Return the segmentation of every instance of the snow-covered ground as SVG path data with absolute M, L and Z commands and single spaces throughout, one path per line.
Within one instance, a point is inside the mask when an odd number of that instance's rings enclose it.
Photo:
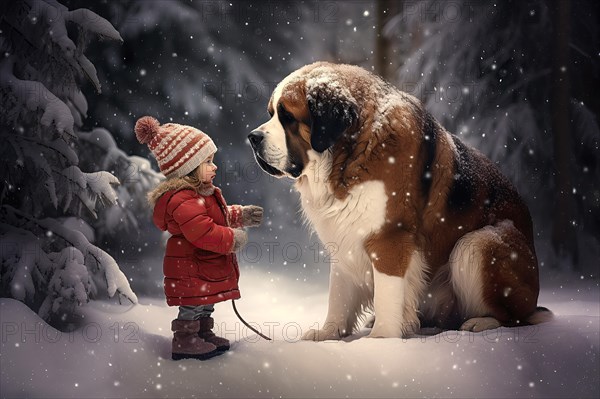
M 271 342 L 263 341 L 244 327 L 236 318 L 229 303 L 218 304 L 214 315 L 220 332 L 234 342 L 230 353 L 204 362 L 192 360 L 170 361 L 170 321 L 176 316 L 176 309 L 167 307 L 163 300 L 142 298 L 137 306 L 121 306 L 108 302 L 93 302 L 84 308 L 87 322 L 72 333 L 61 333 L 46 324 L 21 303 L 10 299 L 0 299 L 1 335 L 0 368 L 0 397 L 362 397 L 596 397 L 600 395 L 599 347 L 600 293 L 598 281 L 581 280 L 571 275 L 557 275 L 542 282 L 540 305 L 550 307 L 557 315 L 554 321 L 533 327 L 503 328 L 478 334 L 452 331 L 405 340 L 363 338 L 366 330 L 344 341 L 316 343 L 299 341 L 301 331 L 323 321 L 326 311 L 326 288 L 283 277 L 268 276 L 256 270 L 245 270 L 242 275 L 241 287 L 243 299 L 237 302 L 241 314 L 275 339 Z

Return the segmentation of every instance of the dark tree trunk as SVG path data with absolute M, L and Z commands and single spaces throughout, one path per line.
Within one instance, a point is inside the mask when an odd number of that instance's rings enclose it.
M 573 225 L 575 219 L 573 190 L 570 166 L 573 160 L 572 151 L 573 151 L 570 110 L 570 59 L 569 52 L 571 5 L 569 1 L 561 0 L 554 0 L 553 5 L 554 44 L 553 51 L 553 56 L 552 121 L 552 127 L 555 170 L 555 190 L 552 241 L 553 248 L 560 257 L 570 258 L 576 268 L 578 255 L 576 231 Z

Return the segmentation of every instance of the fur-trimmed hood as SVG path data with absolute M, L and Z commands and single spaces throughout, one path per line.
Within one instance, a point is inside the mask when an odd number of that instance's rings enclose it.
M 177 178 L 168 179 L 162 182 L 155 188 L 147 194 L 149 204 L 154 207 L 159 198 L 168 191 L 192 190 L 203 196 L 209 196 L 214 194 L 215 186 L 211 183 L 203 183 L 198 187 L 193 185 L 189 180 L 184 177 Z

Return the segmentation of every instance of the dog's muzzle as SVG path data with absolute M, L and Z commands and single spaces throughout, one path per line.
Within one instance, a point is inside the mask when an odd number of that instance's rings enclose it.
M 252 148 L 257 162 L 262 169 L 267 173 L 273 176 L 277 176 L 278 177 L 284 175 L 282 171 L 276 168 L 271 165 L 263 158 L 263 154 L 262 150 L 264 138 L 265 136 L 263 132 L 258 130 L 254 130 L 248 135 L 248 139 Z
M 260 145 L 264 139 L 264 133 L 260 131 L 256 130 L 253 130 L 248 136 L 249 141 L 252 147 L 255 152 L 259 150 Z

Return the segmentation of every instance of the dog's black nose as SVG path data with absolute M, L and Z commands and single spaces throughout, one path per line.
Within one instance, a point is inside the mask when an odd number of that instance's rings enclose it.
M 248 136 L 248 138 L 253 148 L 257 148 L 259 144 L 263 141 L 264 137 L 264 133 L 258 130 L 253 130 Z

